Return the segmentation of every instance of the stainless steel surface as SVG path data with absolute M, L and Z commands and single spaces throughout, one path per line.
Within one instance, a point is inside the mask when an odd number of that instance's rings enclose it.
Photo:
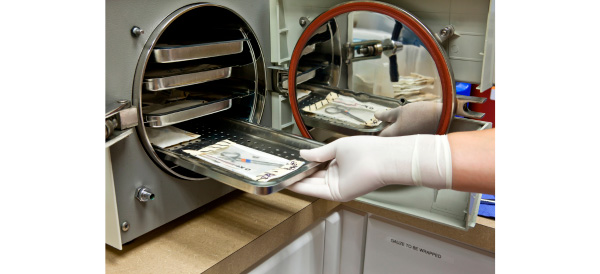
M 183 105 L 180 110 L 165 111 L 160 109 L 156 111 L 148 113 L 144 113 L 144 124 L 150 127 L 163 127 L 179 123 L 200 117 L 229 109 L 232 105 L 232 99 L 202 104 L 190 102 L 194 105 Z
M 105 120 L 105 140 L 109 138 L 109 136 L 113 134 L 115 128 L 117 127 L 118 123 L 116 120 L 116 118 L 114 119 L 109 119 Z
M 138 122 L 137 117 L 137 108 L 131 107 L 131 103 L 127 100 L 120 100 L 113 103 L 107 104 L 106 108 L 105 121 L 105 139 L 108 143 L 109 139 L 114 142 L 116 138 L 109 138 L 114 132 L 118 130 L 125 130 L 132 127 L 137 126 Z
M 348 116 L 357 121 L 363 123 L 367 123 L 364 120 L 352 114 L 346 109 L 343 108 L 339 106 L 336 106 L 332 107 L 327 107 L 325 108 L 325 112 L 331 114 L 336 114 L 341 113 Z
M 138 122 L 137 117 L 137 107 L 128 107 L 130 108 L 121 109 L 115 112 L 113 112 L 105 118 L 106 124 L 107 134 L 106 138 L 110 135 L 108 131 L 112 131 L 114 129 L 124 130 L 132 127 L 137 126 Z
M 319 84 L 325 84 L 337 86 L 341 77 L 340 65 L 342 60 L 341 53 L 340 32 L 340 23 L 336 18 L 319 27 L 311 37 L 310 42 L 304 48 L 301 55 L 300 67 L 299 71 L 303 71 L 296 78 L 296 83 L 299 84 L 312 80 Z M 280 85 L 283 90 L 287 91 L 289 84 L 287 80 L 287 67 L 286 73 Z M 343 25 L 345 22 L 341 22 Z
M 171 89 L 179 87 L 188 86 L 207 82 L 216 80 L 225 79 L 230 77 L 232 68 L 230 67 L 198 72 L 179 75 L 156 78 L 149 78 L 144 80 L 144 86 L 146 90 L 153 91 L 157 91 Z
M 183 61 L 200 59 L 235 54 L 243 52 L 243 47 L 245 40 L 236 40 L 234 41 L 226 41 L 191 45 L 163 46 L 159 45 L 154 48 L 153 53 L 154 60 L 159 63 L 169 63 Z
M 287 68 L 283 67 L 269 67 L 274 73 L 274 79 L 278 79 L 275 91 L 282 93 L 287 95 L 288 87 L 289 84 L 288 79 L 288 72 Z M 308 81 L 314 78 L 317 74 L 318 70 L 322 70 L 325 68 L 322 66 L 317 66 L 319 67 L 314 67 L 310 69 L 298 74 L 297 79 L 297 83 L 303 83 Z
M 366 40 L 368 41 L 352 42 L 347 42 L 345 46 L 346 52 L 347 52 L 345 62 L 347 64 L 357 61 L 374 59 L 378 59 L 380 55 L 374 53 L 376 52 L 375 46 L 382 42 L 378 40 Z M 357 53 L 362 55 L 357 57 Z M 358 49 L 355 48 L 358 47 Z
M 111 134 L 105 141 L 105 147 L 107 148 L 124 139 L 130 135 L 134 133 L 134 128 L 129 128 L 131 129 L 123 130 L 124 131 L 118 130 L 114 130 Z
M 403 44 L 398 41 L 394 41 L 390 39 L 384 39 L 383 41 L 375 40 L 362 41 L 358 42 L 348 43 L 346 45 L 347 56 L 345 61 L 347 64 L 358 61 L 375 59 L 379 59 L 382 54 L 383 54 L 389 57 L 395 54 L 399 50 L 403 49 Z
M 250 26 L 239 14 L 228 8 L 222 6 L 209 4 L 192 4 L 176 9 L 160 22 L 150 36 L 143 49 L 139 58 L 133 83 L 133 103 L 141 108 L 143 103 L 141 99 L 143 82 L 142 81 L 154 47 L 165 30 L 171 26 L 171 24 L 189 12 L 202 12 L 202 10 L 221 11 L 221 15 L 225 14 L 225 17 L 218 19 L 225 20 L 238 19 L 241 25 L 243 38 L 247 40 L 248 49 L 253 60 L 252 66 L 254 70 L 251 75 L 254 77 L 254 100 L 248 114 L 248 121 L 255 122 L 260 122 L 265 107 L 266 99 L 265 101 L 266 91 L 265 82 L 267 78 L 264 63 L 264 58 L 261 47 L 257 40 L 257 34 L 252 30 Z M 144 126 L 140 124 L 137 128 L 140 141 L 147 153 L 157 166 L 171 175 L 184 180 L 204 180 L 207 178 L 198 174 L 193 174 L 179 167 L 167 164 L 163 160 L 156 152 L 149 139 Z M 210 24 L 190 25 L 188 30 L 197 31 L 210 26 Z M 210 14 L 202 14 L 196 18 L 210 18 Z M 141 120 L 145 119 L 141 111 L 137 119 Z M 260 9 L 255 10 L 252 8 L 254 14 L 261 13 Z M 269 8 L 261 3 L 261 9 L 267 9 Z M 268 26 L 261 33 L 268 33 Z M 248 5 L 237 3 L 238 7 Z M 256 16 L 248 16 L 253 19 Z
M 132 107 L 119 111 L 117 115 L 119 123 L 118 125 L 118 129 L 122 130 L 137 126 L 138 124 L 137 113 L 138 111 L 136 107 Z
M 375 127 L 370 127 L 358 125 L 355 126 L 343 123 L 336 119 L 323 117 L 316 117 L 301 110 L 304 107 L 325 99 L 330 92 L 335 92 L 339 94 L 352 97 L 362 102 L 372 102 L 387 107 L 394 108 L 404 104 L 397 99 L 365 93 L 331 87 L 327 86 L 310 84 L 305 84 L 298 87 L 312 91 L 311 94 L 305 97 L 299 101 L 299 108 L 304 122 L 307 126 L 325 129 L 350 136 L 355 135 L 376 135 L 384 129 L 389 123 L 383 122 Z
M 302 55 L 306 55 L 311 53 L 315 51 L 316 47 L 316 44 L 311 44 L 313 45 L 309 45 L 304 48 L 302 52 Z
M 316 73 L 319 68 L 313 68 L 313 69 L 303 72 L 297 76 L 297 83 L 300 84 L 301 84 L 310 80 L 314 78 L 316 74 Z M 284 89 L 285 88 L 288 86 L 288 82 L 287 77 L 283 81 L 281 85 Z
M 488 98 L 472 96 L 457 95 L 456 97 L 457 101 L 457 106 L 456 115 L 461 116 L 468 118 L 479 119 L 483 118 L 485 115 L 485 113 L 471 111 L 466 104 L 471 103 L 484 103 L 487 99 Z
M 390 39 L 386 39 L 382 42 L 382 46 L 383 54 L 389 57 L 395 54 L 396 54 L 397 51 L 402 49 L 403 48 L 403 44 L 399 41 L 394 41 Z
M 240 29 L 243 36 L 248 45 L 249 51 L 251 55 L 253 61 L 254 73 L 254 95 L 254 100 L 253 104 L 255 107 L 251 109 L 248 121 L 253 122 L 260 123 L 262 116 L 262 111 L 264 107 L 266 99 L 265 98 L 266 95 L 261 92 L 260 80 L 262 76 L 266 77 L 266 73 L 264 70 L 264 66 L 258 65 L 263 63 L 256 56 L 250 39 L 247 32 L 242 29 Z M 261 45 L 257 44 L 259 51 Z
M 319 35 L 317 34 L 321 34 L 327 31 L 328 31 L 328 26 L 326 25 L 321 26 L 319 29 L 317 29 L 313 35 L 314 36 Z
M 245 122 L 228 119 L 206 119 L 201 125 L 183 124 L 178 126 L 187 131 L 202 135 L 201 141 L 188 142 L 166 149 L 156 148 L 157 151 L 166 155 L 165 159 L 177 165 L 202 174 L 226 184 L 250 193 L 263 195 L 276 192 L 301 179 L 308 176 L 328 163 L 307 162 L 297 170 L 285 176 L 266 182 L 258 182 L 236 174 L 211 163 L 202 160 L 182 151 L 185 150 L 197 150 L 226 139 L 230 140 L 239 144 L 275 155 L 289 160 L 296 159 L 300 160 L 299 149 L 311 149 L 323 145 L 318 142 L 287 133 Z
M 454 117 L 450 128 L 449 133 L 456 132 L 473 131 L 478 130 L 489 129 L 493 126 L 491 122 L 487 122 L 483 121 L 470 119 L 459 117 Z
M 211 179 L 199 181 L 199 177 L 184 180 L 185 169 L 170 165 L 166 166 L 183 176 L 178 176 L 165 169 L 152 158 L 154 152 L 145 148 L 146 137 L 142 124 L 137 128 L 125 131 L 135 136 L 126 138 L 110 147 L 114 176 L 116 198 L 118 206 L 118 228 L 121 233 L 121 242 L 126 243 L 152 230 L 218 198 L 232 191 L 231 187 Z M 199 7 L 217 9 L 215 5 L 197 5 L 198 1 L 186 0 L 130 0 L 126 1 L 106 1 L 106 102 L 115 102 L 121 99 L 130 99 L 141 111 L 142 78 L 157 38 L 168 24 L 165 20 L 177 20 L 183 12 Z M 269 1 L 253 1 L 221 0 L 216 2 L 240 18 L 252 41 L 244 45 L 244 52 L 248 51 L 248 44 L 252 44 L 255 55 L 256 84 L 254 90 L 254 99 L 245 100 L 253 113 L 243 117 L 255 122 L 263 121 L 265 125 L 270 125 L 270 108 L 264 108 L 270 102 L 265 99 L 266 91 L 270 86 L 270 76 L 266 72 L 265 61 L 270 52 L 268 19 L 264 16 L 269 9 Z M 143 205 L 133 197 L 135 189 L 141 186 L 141 182 L 153 190 L 160 191 L 158 198 Z M 200 32 L 214 24 L 195 24 L 184 30 L 188 33 Z M 130 30 L 132 26 L 138 26 L 147 32 L 140 37 L 132 37 Z M 121 232 L 120 224 L 126 220 L 131 226 L 127 232 Z M 230 17 L 224 17 L 216 23 L 231 23 Z M 232 77 L 240 70 L 235 68 Z M 142 111 L 137 117 L 141 121 Z M 247 70 L 253 69 L 251 64 Z
M 131 103 L 127 100 L 119 100 L 114 102 L 108 103 L 107 102 L 106 107 L 105 118 L 111 117 L 110 116 L 115 113 L 116 113 L 121 110 L 127 108 L 131 106 Z
M 271 67 L 267 67 L 271 70 L 272 74 L 272 79 L 274 79 L 273 89 L 272 91 L 280 93 L 286 95 L 288 95 L 288 88 L 287 86 L 283 86 L 283 81 L 288 78 L 288 70 L 286 67 L 280 66 L 269 66 Z
M 139 187 L 136 191 L 135 198 L 139 200 L 141 202 L 145 202 L 156 199 L 155 198 L 155 196 L 149 188 L 145 187 Z
M 340 81 L 341 75 L 340 77 L 341 71 L 340 66 L 342 65 L 343 55 L 341 39 L 341 31 L 339 30 L 341 26 L 345 26 L 345 22 L 338 22 L 338 20 L 333 20 L 328 23 L 328 30 L 331 38 L 329 42 L 330 43 L 331 57 L 329 61 L 329 65 L 322 70 L 328 75 L 327 79 L 327 83 L 331 86 L 338 86 Z M 334 27 L 336 31 L 334 33 Z
M 130 226 L 130 224 L 126 221 L 122 223 L 121 226 L 122 231 L 127 232 L 129 230 Z
M 135 37 L 139 37 L 140 35 L 144 34 L 144 30 L 139 27 L 135 26 L 131 29 L 131 34 Z

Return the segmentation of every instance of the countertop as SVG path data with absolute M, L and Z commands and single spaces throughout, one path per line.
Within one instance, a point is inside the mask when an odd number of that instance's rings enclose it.
M 467 231 L 458 230 L 410 216 L 354 201 L 346 203 L 333 202 L 302 195 L 285 190 L 268 196 L 261 196 L 235 191 L 146 234 L 123 246 L 123 250 L 118 250 L 106 244 L 106 273 L 202 273 L 236 273 L 243 272 L 280 247 L 292 240 L 318 220 L 343 207 L 370 213 L 402 223 L 412 228 L 455 243 L 493 254 L 495 249 L 495 221 L 479 217 L 475 227 Z

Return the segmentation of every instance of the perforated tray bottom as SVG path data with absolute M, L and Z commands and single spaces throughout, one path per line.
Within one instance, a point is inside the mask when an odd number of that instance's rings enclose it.
M 164 154 L 164 159 L 189 170 L 209 177 L 250 193 L 261 194 L 268 194 L 276 192 L 301 179 L 315 172 L 326 163 L 307 162 L 297 170 L 285 176 L 266 182 L 254 181 L 183 152 L 183 150 L 197 150 L 227 139 L 242 145 L 281 157 L 290 160 L 294 159 L 303 160 L 299 155 L 299 149 L 311 149 L 321 146 L 321 143 L 279 131 L 240 121 L 209 117 L 177 125 L 181 129 L 201 135 L 199 139 L 187 142 L 165 149 L 154 147 L 157 152 Z
M 290 160 L 297 159 L 299 156 L 297 148 L 292 148 L 282 144 L 259 138 L 240 131 L 223 128 L 217 125 L 202 125 L 192 129 L 181 127 L 182 129 L 201 135 L 200 140 L 195 140 L 187 142 L 168 148 L 169 151 L 185 153 L 182 150 L 198 150 L 205 147 L 227 139 L 236 143 L 255 149 L 274 155 Z

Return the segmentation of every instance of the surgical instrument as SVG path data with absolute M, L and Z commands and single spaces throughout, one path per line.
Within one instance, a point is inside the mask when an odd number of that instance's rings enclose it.
M 279 166 L 283 166 L 283 164 L 279 164 L 275 163 L 262 161 L 258 160 L 253 160 L 249 159 L 241 158 L 241 154 L 237 152 L 228 152 L 226 151 L 221 153 L 221 156 L 225 157 L 230 160 L 235 162 L 236 161 L 240 161 L 246 163 L 253 163 L 261 165 L 276 166 L 281 167 Z
M 325 108 L 325 112 L 329 114 L 333 114 L 342 113 L 362 123 L 367 123 L 364 120 L 350 113 L 349 110 L 343 108 L 339 106 L 333 106 Z

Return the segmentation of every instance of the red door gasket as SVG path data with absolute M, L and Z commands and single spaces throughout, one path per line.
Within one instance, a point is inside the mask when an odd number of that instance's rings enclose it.
M 312 138 L 302 119 L 298 106 L 296 94 L 296 76 L 298 64 L 303 50 L 312 34 L 322 25 L 337 16 L 346 13 L 356 11 L 371 11 L 386 15 L 393 18 L 412 30 L 417 36 L 431 55 L 435 63 L 441 81 L 442 89 L 442 110 L 436 134 L 446 134 L 448 130 L 454 111 L 454 102 L 455 98 L 454 85 L 450 68 L 442 48 L 434 39 L 430 31 L 413 16 L 405 11 L 388 4 L 377 2 L 350 2 L 336 6 L 320 15 L 311 22 L 300 37 L 295 47 L 291 57 L 288 75 L 288 90 L 293 117 L 302 135 L 307 138 Z

